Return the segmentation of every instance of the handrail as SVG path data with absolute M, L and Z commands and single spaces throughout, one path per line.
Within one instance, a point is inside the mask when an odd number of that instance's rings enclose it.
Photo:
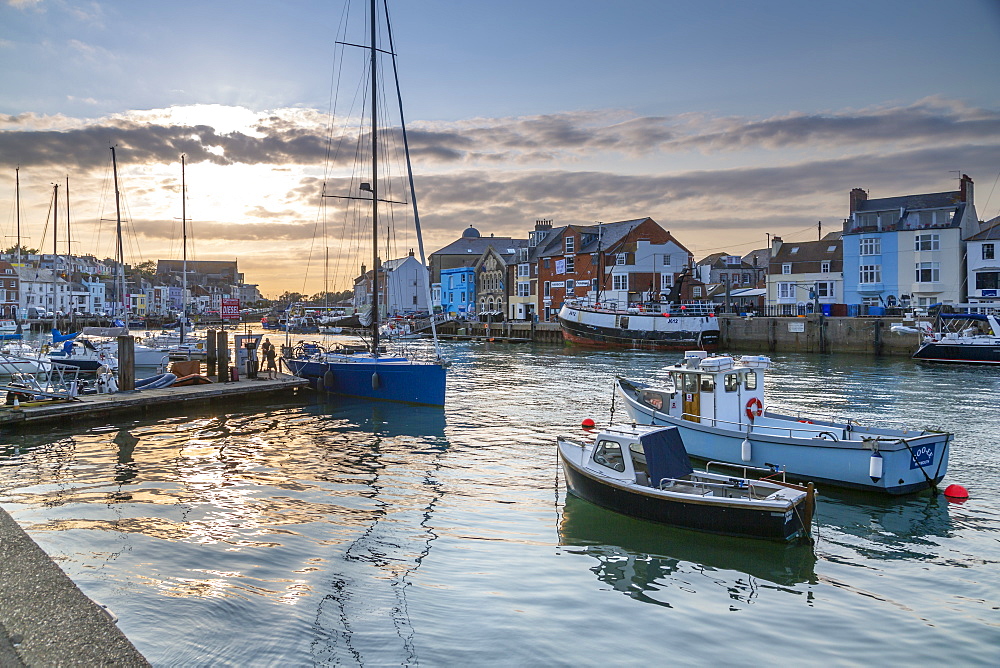
M 788 431 L 788 438 L 793 438 L 793 431 L 803 431 L 816 434 L 815 438 L 820 438 L 819 434 L 829 434 L 833 441 L 851 440 L 844 438 L 838 438 L 833 432 L 791 427 L 784 427 L 772 425 L 758 425 L 752 422 L 748 424 L 741 422 L 736 422 L 694 414 L 685 413 L 681 413 L 681 419 L 687 419 L 691 417 L 698 418 L 698 424 L 707 422 L 714 427 L 721 423 L 724 425 L 732 425 L 739 428 L 738 431 L 747 431 L 748 436 L 753 434 L 755 429 L 768 429 L 778 431 Z M 773 434 L 767 434 L 757 431 L 757 435 L 775 435 Z
M 736 469 L 741 469 L 743 472 L 743 478 L 748 478 L 747 471 L 758 471 L 764 473 L 772 473 L 770 474 L 781 473 L 781 482 L 785 482 L 785 469 L 769 468 L 752 466 L 737 464 L 729 462 L 713 461 L 708 461 L 705 466 L 705 470 L 707 473 L 712 465 L 727 466 Z
M 721 483 L 698 480 L 681 479 L 665 477 L 660 479 L 658 487 L 659 491 L 670 491 L 663 486 L 665 481 L 689 485 L 697 489 L 701 488 L 707 490 L 708 488 L 731 489 L 745 490 L 752 496 L 756 496 L 756 486 L 753 480 L 747 479 L 733 479 L 732 483 Z M 745 483 L 745 486 L 740 486 L 740 483 Z

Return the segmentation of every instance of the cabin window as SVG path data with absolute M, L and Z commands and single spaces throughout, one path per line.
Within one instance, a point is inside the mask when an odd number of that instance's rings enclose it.
M 755 372 L 752 371 L 745 374 L 745 388 L 748 390 L 755 390 L 757 387 L 757 377 Z
M 686 373 L 680 375 L 682 376 L 683 392 L 688 393 L 697 393 L 699 385 L 698 374 L 690 374 Z
M 664 402 L 662 394 L 656 392 L 644 391 L 641 396 L 643 402 L 657 410 L 662 410 Z
M 715 380 L 713 376 L 707 375 L 701 375 L 701 392 L 706 393 L 710 393 L 714 392 L 715 386 Z
M 624 472 L 625 466 L 621 446 L 617 441 L 601 440 L 594 449 L 593 459 L 596 463 L 619 472 Z
M 724 378 L 724 386 L 726 392 L 734 392 L 738 391 L 740 383 L 739 375 L 734 373 L 730 374 L 726 374 Z
M 629 329 L 629 316 L 619 316 L 619 327 L 622 329 Z

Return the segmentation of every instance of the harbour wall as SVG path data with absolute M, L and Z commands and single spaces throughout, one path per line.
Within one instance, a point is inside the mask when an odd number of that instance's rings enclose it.
M 798 352 L 817 353 L 850 353 L 880 356 L 910 356 L 918 348 L 921 336 L 916 333 L 896 333 L 891 331 L 891 326 L 899 322 L 899 318 L 865 317 L 832 317 L 816 314 L 802 317 L 744 317 L 733 315 L 719 315 L 721 349 L 752 353 Z M 524 322 L 484 323 L 451 321 L 439 326 L 439 333 L 449 335 L 500 341 L 507 339 L 526 340 L 543 343 L 560 343 L 564 340 L 557 323 L 532 323 Z

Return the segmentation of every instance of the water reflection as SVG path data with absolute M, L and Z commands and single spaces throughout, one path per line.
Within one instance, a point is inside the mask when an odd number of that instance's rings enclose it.
M 448 444 L 445 438 L 445 412 L 439 408 L 337 399 L 329 402 L 318 400 L 305 408 L 308 413 L 324 417 L 337 428 L 346 428 L 367 445 L 367 459 L 362 465 L 367 475 L 361 494 L 371 502 L 371 511 L 366 521 L 354 525 L 352 535 L 328 558 L 326 594 L 319 600 L 313 624 L 312 661 L 319 664 L 338 663 L 415 665 L 418 655 L 408 596 L 414 575 L 428 555 L 438 535 L 432 518 L 445 493 L 438 476 Z
M 115 467 L 116 473 L 114 477 L 115 481 L 121 486 L 127 485 L 137 477 L 137 471 L 133 457 L 134 449 L 140 440 L 127 430 L 120 430 L 114 438 L 114 442 L 118 447 L 118 463 Z M 115 499 L 122 500 L 132 498 L 120 490 L 115 495 Z
M 412 436 L 419 440 L 414 444 L 425 445 L 442 445 L 446 426 L 446 415 L 444 410 L 439 407 L 405 405 L 393 403 L 368 401 L 339 397 L 326 397 L 322 395 L 311 395 L 311 401 L 304 408 L 303 412 L 308 415 L 323 416 L 336 419 L 344 425 L 382 437 Z
M 850 545 L 852 549 L 866 556 L 878 559 L 908 559 L 929 557 L 937 552 L 936 548 L 941 539 L 952 537 L 954 529 L 950 515 L 950 505 L 944 495 L 927 492 L 916 496 L 886 499 L 840 490 L 823 495 L 817 505 L 816 519 L 818 544 L 822 546 L 825 540 L 840 545 Z
M 574 548 L 574 552 L 594 557 L 599 563 L 591 568 L 600 581 L 638 600 L 669 605 L 651 594 L 663 591 L 665 583 L 673 581 L 675 575 L 684 575 L 682 586 L 689 586 L 688 574 L 695 573 L 705 576 L 707 582 L 730 589 L 731 598 L 751 602 L 762 582 L 785 586 L 816 582 L 814 551 L 807 545 L 789 545 L 688 531 L 632 518 L 613 512 L 567 494 L 559 526 L 560 544 Z

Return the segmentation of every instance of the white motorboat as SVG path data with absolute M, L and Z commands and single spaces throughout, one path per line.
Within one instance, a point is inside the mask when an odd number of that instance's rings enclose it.
M 10 342 L 0 346 L 0 376 L 10 376 L 22 373 L 34 373 L 42 369 L 48 363 L 41 355 L 39 349 L 26 343 L 18 342 Z
M 557 437 L 558 449 L 569 492 L 594 503 L 627 515 L 700 531 L 765 539 L 790 541 L 809 537 L 815 502 L 815 489 L 773 480 L 748 478 L 745 466 L 738 476 L 709 472 L 712 462 L 702 471 L 695 471 L 691 465 L 678 427 L 638 427 L 634 426 L 605 428 L 591 440 L 567 436 Z
M 951 433 L 861 425 L 853 419 L 782 414 L 765 405 L 764 376 L 772 361 L 764 356 L 745 356 L 738 361 L 729 356 L 708 357 L 704 351 L 687 351 L 684 362 L 668 367 L 668 380 L 662 385 L 643 384 L 619 378 L 617 385 L 625 400 L 629 416 L 638 424 L 679 427 L 688 452 L 695 458 L 779 469 L 794 479 L 896 495 L 936 487 L 947 471 Z

